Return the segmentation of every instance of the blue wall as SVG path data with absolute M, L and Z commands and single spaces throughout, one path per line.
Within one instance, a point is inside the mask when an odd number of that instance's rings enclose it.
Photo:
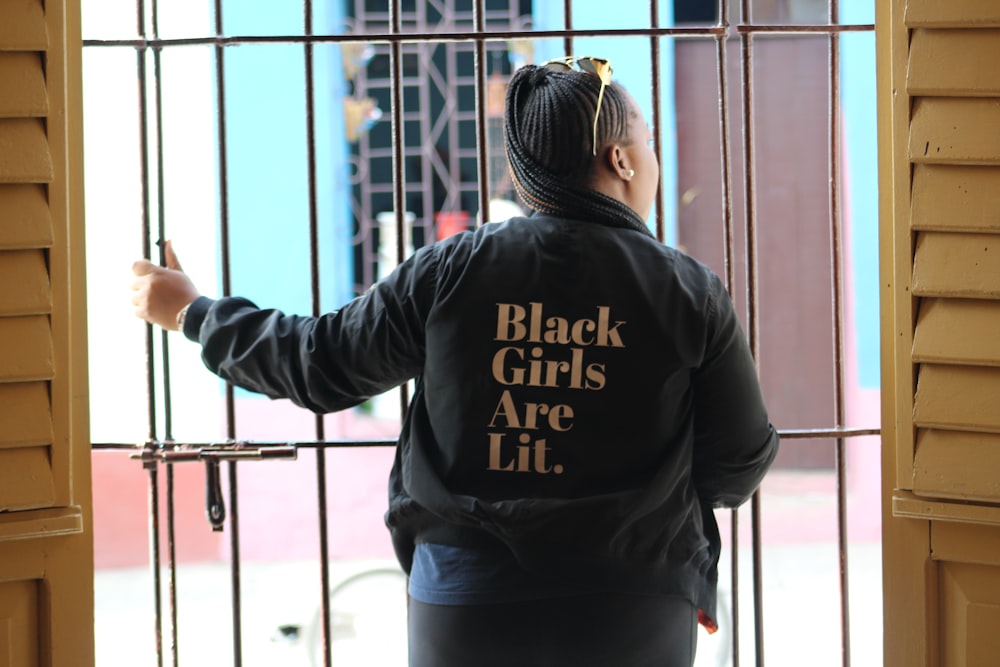
M 880 371 L 878 229 L 877 125 L 875 47 L 874 33 L 844 33 L 841 39 L 841 81 L 845 153 L 847 172 L 844 188 L 844 212 L 850 227 L 850 245 L 847 250 L 853 280 L 854 334 L 857 345 L 859 384 L 865 388 L 878 388 Z M 849 24 L 874 24 L 874 3 L 869 0 L 841 0 L 841 22 Z
M 230 236 L 233 293 L 248 296 L 263 306 L 304 314 L 311 313 L 308 167 L 306 109 L 305 50 L 302 45 L 260 44 L 227 49 L 225 53 Z M 315 117 L 321 308 L 330 310 L 349 300 L 353 283 L 352 234 L 347 144 L 345 140 L 342 99 L 347 94 L 337 45 L 323 44 L 314 46 Z M 228 0 L 223 7 L 223 31 L 229 35 L 283 35 L 303 33 L 303 11 L 300 3 L 277 3 L 264 0 Z M 315 33 L 335 33 L 343 30 L 343 2 L 316 3 L 313 28 Z

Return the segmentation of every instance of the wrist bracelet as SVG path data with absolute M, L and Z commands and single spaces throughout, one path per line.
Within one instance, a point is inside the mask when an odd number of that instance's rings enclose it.
M 180 310 L 177 314 L 176 319 L 176 323 L 179 330 L 183 330 L 183 327 L 187 312 L 191 304 L 189 303 Z

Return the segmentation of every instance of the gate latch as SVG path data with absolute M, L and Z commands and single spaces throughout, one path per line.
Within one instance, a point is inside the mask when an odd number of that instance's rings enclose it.
M 158 462 L 170 464 L 200 461 L 205 462 L 206 482 L 206 514 L 214 532 L 223 530 L 226 512 L 219 467 L 221 461 L 282 460 L 297 460 L 297 449 L 294 445 L 286 444 L 235 442 L 222 444 L 181 444 L 171 441 L 148 441 L 140 452 L 131 455 L 131 458 L 141 460 L 146 468 L 155 467 Z

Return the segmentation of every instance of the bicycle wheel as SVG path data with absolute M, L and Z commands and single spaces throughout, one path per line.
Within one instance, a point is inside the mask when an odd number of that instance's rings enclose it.
M 380 568 L 361 572 L 347 578 L 333 588 L 330 593 L 330 643 L 332 664 L 338 667 L 405 667 L 407 660 L 406 576 L 400 569 Z M 317 610 L 311 623 L 307 637 L 309 654 L 314 667 L 323 667 L 323 639 L 321 610 Z

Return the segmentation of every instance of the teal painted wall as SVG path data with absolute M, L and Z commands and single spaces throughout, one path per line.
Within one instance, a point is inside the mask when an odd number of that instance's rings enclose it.
M 308 168 L 306 112 L 305 49 L 300 45 L 254 44 L 226 50 L 226 88 L 229 207 L 233 294 L 247 294 L 261 305 L 298 313 L 311 313 Z M 353 266 L 348 150 L 344 134 L 342 98 L 347 94 L 338 45 L 322 44 L 314 46 L 315 136 L 321 303 L 323 311 L 339 307 L 352 296 Z M 223 4 L 223 30 L 228 35 L 287 35 L 303 33 L 303 11 L 300 3 L 276 3 L 263 0 L 230 0 Z M 315 3 L 313 32 L 334 34 L 343 30 L 343 3 Z
M 852 333 L 856 344 L 859 384 L 864 389 L 878 388 L 880 383 L 878 249 L 877 144 L 875 41 L 873 32 L 845 33 L 841 39 L 841 79 L 846 175 L 844 186 L 844 211 L 848 226 L 848 255 L 852 280 L 850 296 L 853 304 L 854 324 Z M 841 23 L 854 24 L 873 24 L 875 19 L 874 3 L 870 0 L 841 0 Z

